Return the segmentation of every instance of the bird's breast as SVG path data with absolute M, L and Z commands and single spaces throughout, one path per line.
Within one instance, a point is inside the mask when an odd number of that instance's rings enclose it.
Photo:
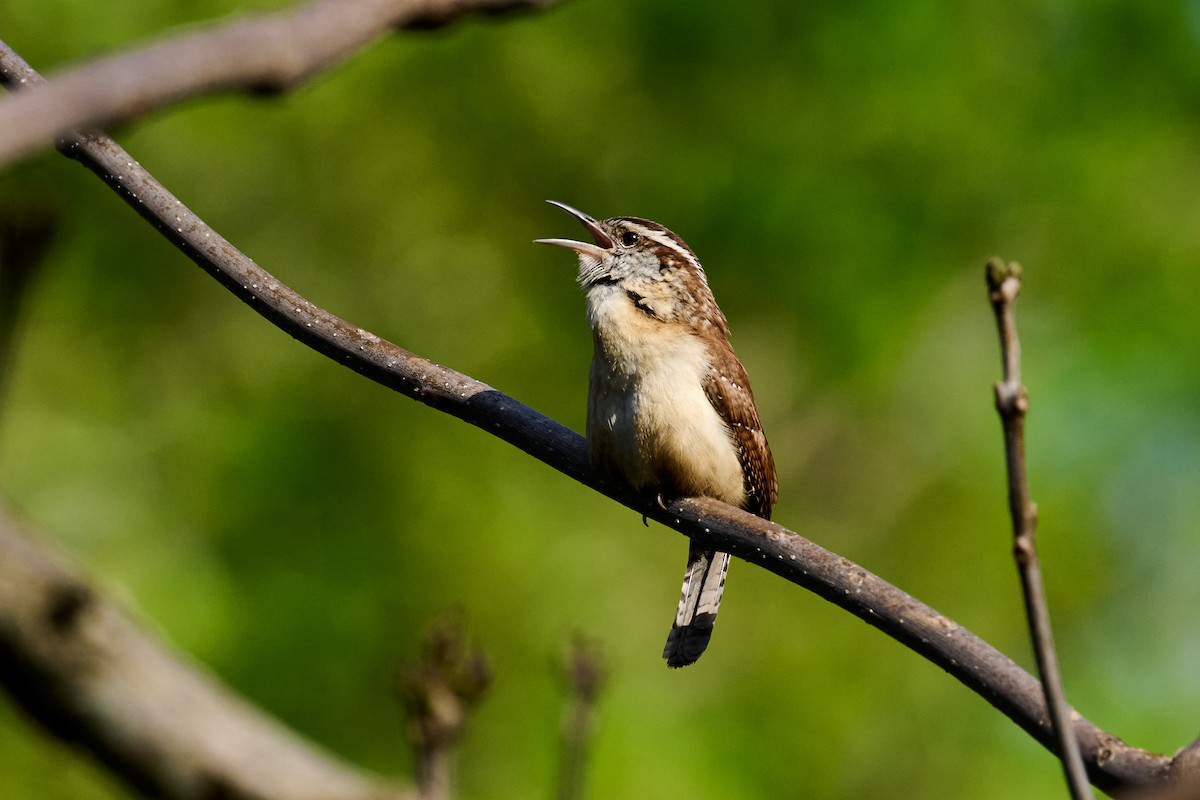
M 745 498 L 742 471 L 729 428 L 709 402 L 703 382 L 710 363 L 706 342 L 682 323 L 660 321 L 640 310 L 620 292 L 589 293 L 589 312 L 595 348 L 590 377 L 587 429 L 589 451 L 594 464 L 630 483 L 635 489 L 714 497 L 739 506 Z

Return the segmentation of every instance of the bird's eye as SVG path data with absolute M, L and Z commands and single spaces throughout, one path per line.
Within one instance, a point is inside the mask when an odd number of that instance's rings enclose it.
M 629 247 L 634 245 L 640 240 L 640 236 L 637 232 L 631 231 L 625 231 L 621 236 L 621 242 L 624 246 Z

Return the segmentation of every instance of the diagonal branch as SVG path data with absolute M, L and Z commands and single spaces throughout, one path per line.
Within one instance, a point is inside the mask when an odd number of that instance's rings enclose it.
M 138 626 L 80 575 L 79 570 L 29 537 L 10 513 L 0 508 L 0 684 L 29 713 L 60 738 L 86 748 L 136 789 L 152 797 L 299 800 L 400 800 L 415 797 L 410 791 L 387 785 L 321 751 L 239 697 Z
M 259 93 L 285 92 L 302 84 L 316 74 L 344 60 L 394 27 L 436 27 L 473 12 L 495 13 L 548 6 L 557 0 L 318 0 L 281 12 L 247 15 L 228 23 L 180 35 L 135 51 L 99 60 L 61 74 L 34 90 L 0 99 L 0 167 L 46 146 L 75 129 L 89 127 L 106 128 L 187 98 L 238 89 Z
M 1021 380 L 1021 362 L 1014 307 L 1021 285 L 1020 265 L 993 258 L 986 264 L 986 279 L 1001 341 L 1003 379 L 995 384 L 996 406 L 1003 424 L 1009 488 L 1009 502 L 1014 534 L 1014 552 L 1021 580 L 1027 618 L 1055 740 L 1055 748 L 1060 756 L 1072 797 L 1081 800 L 1092 797 L 1071 721 L 1071 710 L 1066 699 L 1051 630 L 1049 614 L 1036 547 L 1037 512 L 1029 491 L 1025 456 L 1024 421 L 1028 406 L 1027 391 Z
M 872 573 L 778 525 L 708 498 L 687 498 L 668 501 L 662 509 L 619 486 L 606 483 L 588 467 L 582 436 L 481 382 L 412 354 L 315 306 L 258 266 L 190 211 L 108 137 L 90 131 L 69 136 L 60 148 L 95 173 L 173 244 L 249 306 L 291 336 L 370 379 L 485 430 L 582 483 L 713 548 L 735 554 L 817 594 L 862 619 L 939 666 L 995 706 L 1050 750 L 1055 747 L 1039 682 L 977 636 Z M 1162 783 L 1169 759 L 1127 745 L 1080 716 L 1073 722 L 1093 783 L 1108 792 Z M 34 73 L 14 52 L 0 45 L 0 76 L 10 83 L 32 81 Z

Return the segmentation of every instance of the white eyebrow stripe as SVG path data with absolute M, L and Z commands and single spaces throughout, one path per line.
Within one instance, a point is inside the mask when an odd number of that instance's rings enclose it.
M 625 220 L 624 224 L 631 229 L 659 244 L 664 245 L 686 259 L 703 275 L 704 271 L 702 266 L 694 254 L 665 231 L 647 227 L 631 221 Z

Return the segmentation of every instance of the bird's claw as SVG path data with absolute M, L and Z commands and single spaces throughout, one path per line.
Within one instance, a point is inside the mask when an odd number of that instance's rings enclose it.
M 668 510 L 665 503 L 662 492 L 659 492 L 655 494 L 654 503 L 657 507 L 664 512 Z M 642 516 L 643 524 L 648 528 L 648 512 L 644 512 Z

